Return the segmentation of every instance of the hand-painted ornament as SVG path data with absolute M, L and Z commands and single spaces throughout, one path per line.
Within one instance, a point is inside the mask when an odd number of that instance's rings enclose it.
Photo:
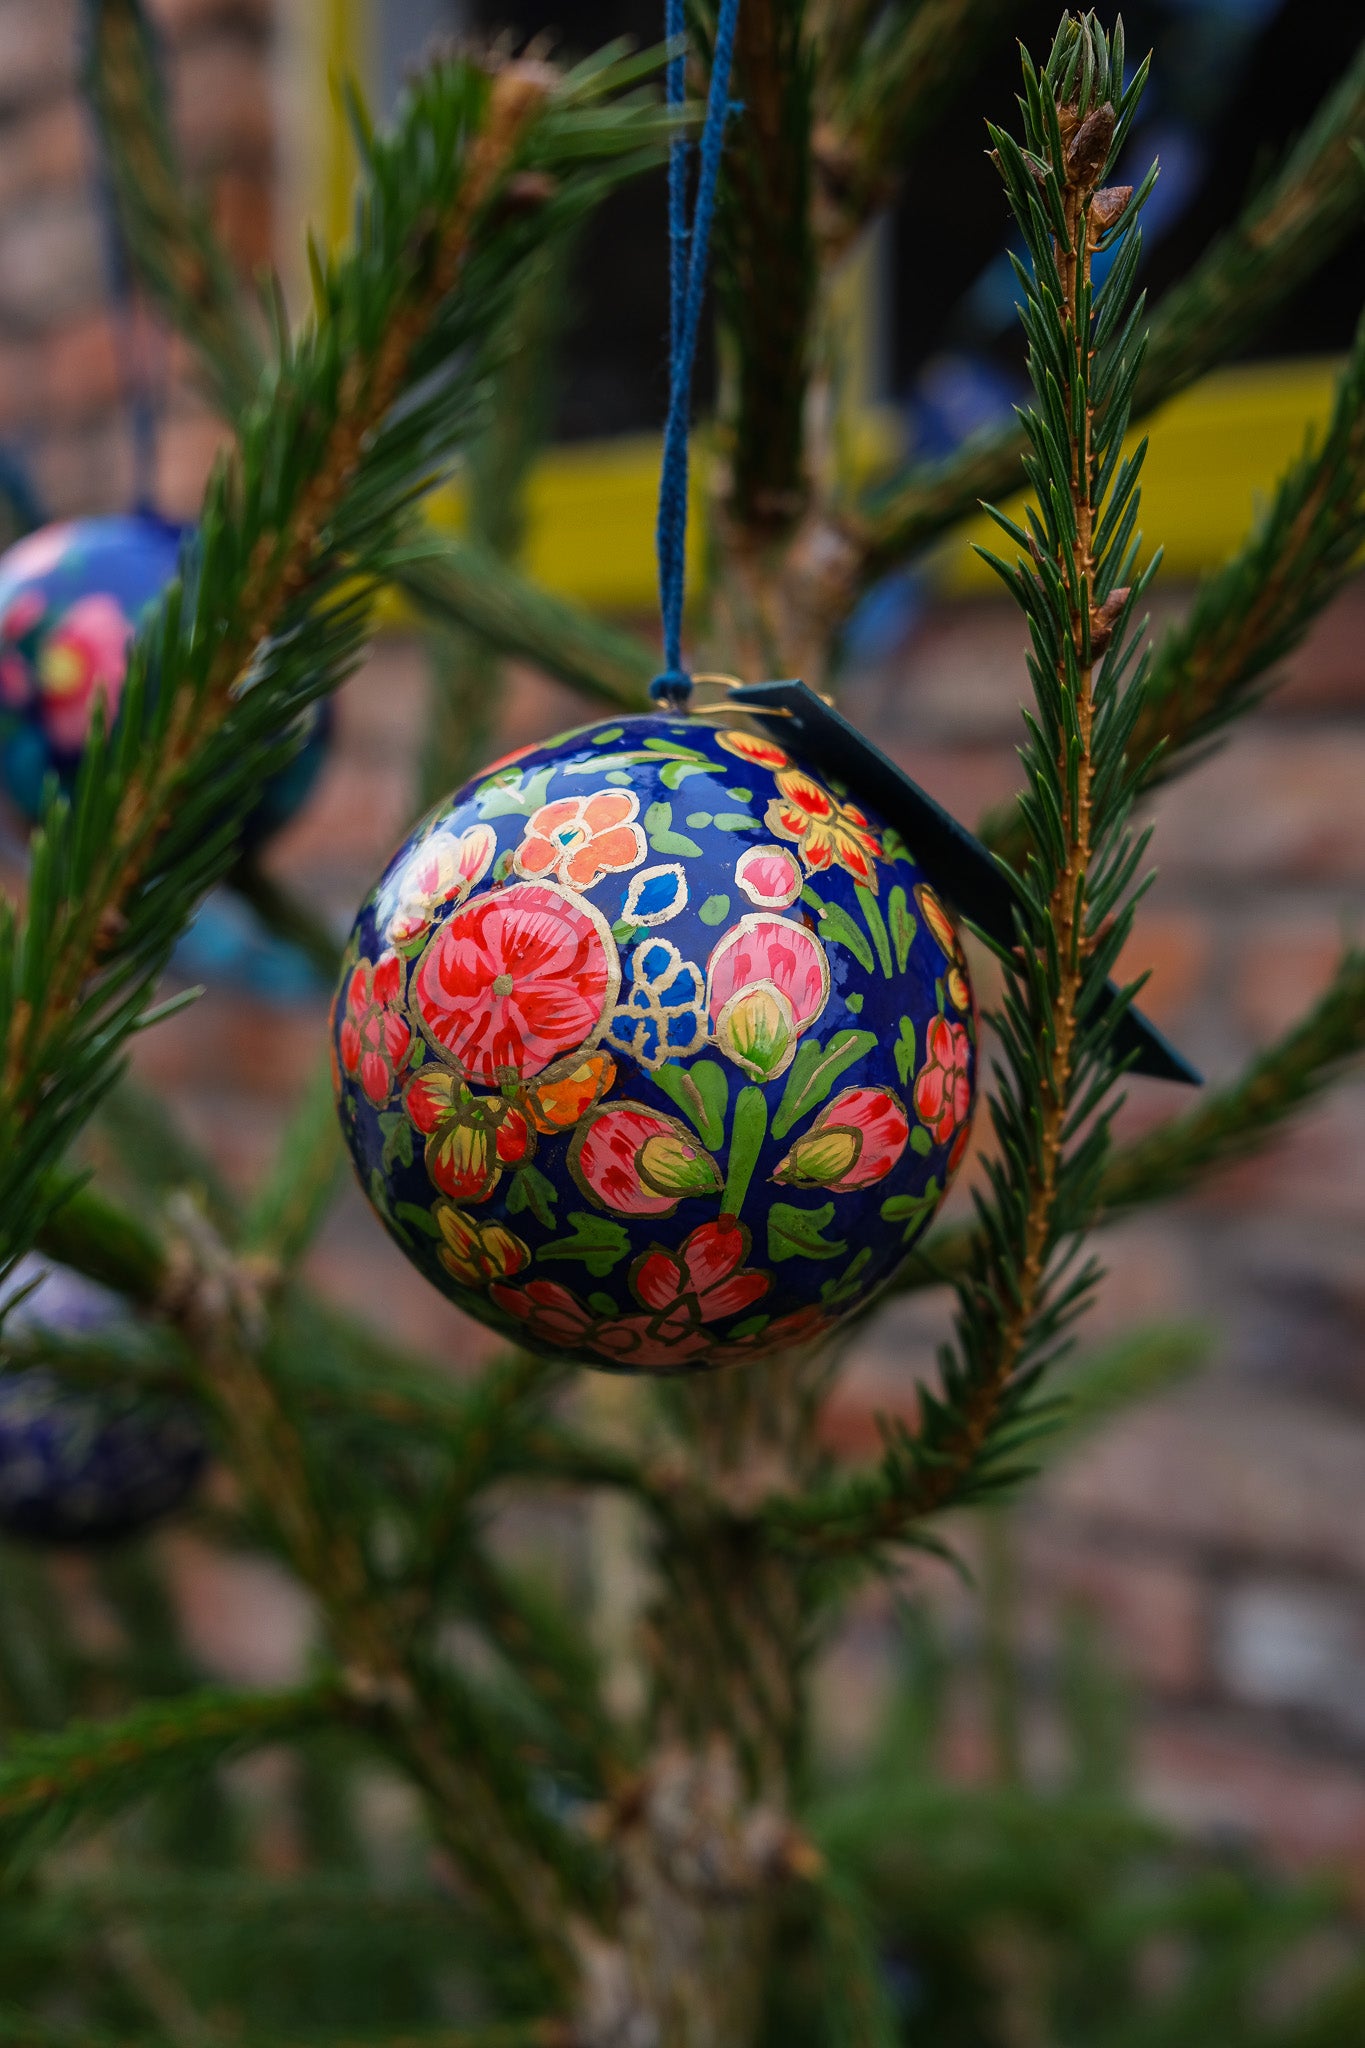
M 75 1388 L 44 1368 L 0 1373 L 0 1529 L 21 1538 L 86 1545 L 134 1534 L 173 1511 L 193 1490 L 207 1459 L 206 1441 L 191 1411 L 181 1403 L 131 1389 L 123 1392 Z M 106 1333 L 124 1314 L 115 1296 L 59 1267 L 6 1313 L 4 1327 L 12 1330 L 45 1327 L 68 1337 Z M 45 1271 L 39 1260 L 22 1260 L 7 1295 Z
M 849 792 L 737 712 L 720 721 L 668 713 L 590 726 L 497 763 L 429 816 L 394 857 L 357 917 L 335 1002 L 332 1029 L 340 1116 L 362 1183 L 385 1225 L 422 1273 L 469 1312 L 533 1349 L 609 1369 L 658 1373 L 739 1362 L 816 1339 L 869 1299 L 930 1219 L 965 1152 L 974 1102 L 976 1025 L 965 960 L 953 923 L 897 831 Z
M 0 785 L 26 818 L 38 818 L 46 775 L 54 771 L 64 788 L 73 784 L 96 705 L 103 705 L 106 724 L 116 717 L 131 643 L 143 612 L 158 599 L 177 569 L 185 529 L 146 512 L 52 524 L 15 543 L 0 559 Z M 300 806 L 318 771 L 325 750 L 326 717 L 317 711 L 310 736 L 300 753 L 267 785 L 243 835 L 246 844 L 261 843 Z

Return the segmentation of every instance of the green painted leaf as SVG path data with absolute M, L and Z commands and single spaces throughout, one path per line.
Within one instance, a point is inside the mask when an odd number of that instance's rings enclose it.
M 724 1142 L 729 1088 L 727 1073 L 718 1062 L 702 1058 L 685 1067 L 670 1061 L 654 1072 L 652 1078 L 696 1128 L 707 1150 L 717 1151 Z
M 698 912 L 701 921 L 709 926 L 720 924 L 728 914 L 730 906 L 730 897 L 724 894 L 713 894 L 705 899 Z
M 872 937 L 883 974 L 889 978 L 892 973 L 891 949 L 885 922 L 875 893 L 861 884 L 855 884 L 855 891 L 865 922 Z
M 933 1141 L 931 1135 L 923 1125 L 917 1124 L 912 1130 L 910 1136 L 911 1149 L 922 1157 L 927 1156 L 933 1150 Z
M 405 1167 L 411 1166 L 413 1157 L 412 1126 L 402 1109 L 383 1113 L 378 1120 L 380 1129 L 385 1136 L 381 1157 L 381 1168 L 386 1173 L 390 1172 L 396 1160 Z
M 605 730 L 593 737 L 592 744 L 598 746 L 605 745 L 622 737 L 625 729 L 618 725 Z
M 829 1202 L 814 1210 L 802 1210 L 788 1203 L 774 1203 L 768 1215 L 768 1256 L 774 1263 L 798 1256 L 822 1260 L 840 1257 L 847 1249 L 847 1241 L 827 1239 L 821 1234 L 834 1218 L 834 1204 Z
M 751 790 L 744 788 L 730 788 L 725 791 L 726 797 L 739 804 L 746 805 L 751 804 L 753 795 Z
M 717 828 L 730 832 L 758 831 L 761 822 L 749 812 L 721 812 L 716 814 L 713 822 Z
M 751 1316 L 733 1328 L 728 1334 L 728 1338 L 744 1338 L 758 1334 L 766 1328 L 771 1319 L 769 1315 L 765 1313 Z
M 687 816 L 686 823 L 691 828 L 700 829 L 710 826 L 712 822 L 712 813 L 704 811 L 698 811 Z
M 620 1306 L 613 1297 L 599 1290 L 589 1293 L 587 1299 L 588 1305 L 596 1315 L 614 1317 L 620 1314 Z
M 872 951 L 865 933 L 840 905 L 824 902 L 817 898 L 816 904 L 820 921 L 820 937 L 827 942 L 841 944 L 854 955 L 867 972 L 871 972 L 874 964 Z M 813 891 L 803 891 L 803 896 L 814 895 Z
M 679 790 L 689 775 L 709 773 L 712 764 L 704 760 L 695 762 L 689 761 L 670 760 L 663 769 L 660 779 L 665 786 L 675 791 Z
M 656 850 L 665 853 L 700 856 L 702 849 L 694 840 L 672 830 L 672 806 L 659 800 L 649 807 L 644 820 L 646 831 L 651 844 Z
M 398 1217 L 411 1224 L 425 1235 L 437 1240 L 441 1239 L 441 1231 L 431 1212 L 411 1203 L 404 1201 L 396 1205 L 395 1213 Z
M 709 769 L 712 765 L 706 756 L 693 747 L 653 736 L 644 741 L 645 756 L 660 755 Z
M 808 1039 L 802 1041 L 789 1074 L 785 1090 L 772 1124 L 773 1137 L 780 1139 L 806 1114 L 826 1098 L 835 1082 L 853 1064 L 876 1044 L 876 1035 L 869 1031 L 849 1028 L 835 1032 L 824 1046 Z
M 860 1014 L 864 1005 L 864 998 L 862 993 L 856 991 L 845 996 L 845 1007 L 852 1014 Z
M 616 769 L 605 772 L 604 779 L 607 783 L 617 786 L 628 787 L 632 785 L 633 779 L 628 771 Z
M 628 920 L 620 920 L 611 927 L 613 938 L 622 946 L 628 945 L 642 928 Z
M 528 815 L 545 803 L 549 783 L 555 771 L 555 764 L 549 764 L 523 781 L 521 777 L 505 783 L 496 778 L 479 789 L 475 798 L 481 817 L 486 818 L 512 814 Z
M 943 1198 L 943 1193 L 936 1174 L 922 1194 L 888 1194 L 882 1205 L 882 1223 L 901 1223 L 906 1226 L 900 1233 L 900 1243 L 907 1246 L 913 1237 L 917 1237 Z
M 536 1255 L 538 1260 L 570 1260 L 582 1263 L 594 1278 L 604 1277 L 630 1251 L 630 1239 L 624 1227 L 611 1219 L 588 1212 L 572 1211 L 567 1219 L 574 1228 L 573 1235 L 539 1247 Z
M 916 1041 L 914 1022 L 909 1016 L 902 1016 L 899 1023 L 899 1034 L 894 1050 L 895 1065 L 902 1084 L 908 1086 L 915 1065 Z
M 827 1307 L 836 1307 L 847 1299 L 856 1297 L 860 1289 L 859 1285 L 862 1273 L 872 1256 L 871 1247 L 863 1247 L 856 1254 L 842 1274 L 834 1277 L 822 1284 L 821 1297 Z
M 528 1209 L 543 1226 L 551 1228 L 555 1227 L 554 1206 L 557 1200 L 557 1192 L 551 1182 L 534 1166 L 528 1164 L 520 1167 L 514 1172 L 507 1199 L 508 1213 L 518 1214 Z
M 917 928 L 917 919 L 909 909 L 905 889 L 898 883 L 891 891 L 888 904 L 888 922 L 898 970 L 904 974 Z
M 935 1176 L 919 1196 L 899 1195 L 889 1197 L 881 1204 L 880 1215 L 884 1221 L 903 1224 L 902 1241 L 906 1245 L 916 1236 L 937 1206 L 942 1196 L 941 1184 Z

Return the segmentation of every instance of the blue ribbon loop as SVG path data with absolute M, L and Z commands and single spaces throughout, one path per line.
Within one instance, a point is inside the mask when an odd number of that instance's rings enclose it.
M 692 678 L 683 665 L 681 647 L 688 507 L 688 446 L 692 384 L 725 124 L 730 108 L 729 91 L 739 0 L 720 0 L 706 113 L 700 142 L 697 187 L 691 225 L 687 218 L 687 143 L 680 134 L 671 140 L 668 171 L 668 222 L 670 249 L 670 374 L 656 533 L 665 666 L 650 684 L 651 698 L 684 710 L 692 691 Z M 666 68 L 666 96 L 669 107 L 682 107 L 685 94 L 685 0 L 665 0 L 665 35 L 679 49 Z

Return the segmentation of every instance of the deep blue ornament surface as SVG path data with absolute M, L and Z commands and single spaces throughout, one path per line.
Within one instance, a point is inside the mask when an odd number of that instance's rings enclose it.
M 611 1370 L 676 1371 L 735 1362 L 819 1338 L 890 1276 L 935 1210 L 967 1144 L 975 1087 L 975 1019 L 965 962 L 954 927 L 894 829 L 744 718 L 660 714 L 595 724 L 497 762 L 427 817 L 394 857 L 356 917 L 332 1014 L 340 1118 L 363 1185 L 386 1227 L 426 1278 L 480 1319 L 540 1351 Z
M 74 1388 L 42 1368 L 0 1375 L 0 1528 L 16 1536 L 51 1542 L 97 1543 L 136 1533 L 169 1513 L 189 1495 L 204 1468 L 208 1447 L 192 1412 L 182 1404 L 133 1390 L 118 1393 Z M 44 1326 L 68 1337 L 106 1333 L 124 1312 L 114 1296 L 64 1269 L 47 1269 L 47 1276 L 6 1315 L 10 1329 Z M 37 1260 L 23 1260 L 14 1279 L 20 1287 L 45 1270 Z
M 52 771 L 68 789 L 74 780 L 96 704 L 104 704 L 106 721 L 116 716 L 131 642 L 143 613 L 158 599 L 177 570 L 186 529 L 145 512 L 53 524 L 25 537 L 0 557 L 0 785 L 30 820 L 39 815 L 45 778 Z M 329 717 L 325 706 L 314 714 L 309 738 L 298 755 L 265 788 L 243 834 L 248 846 L 266 838 L 300 806 L 322 763 Z

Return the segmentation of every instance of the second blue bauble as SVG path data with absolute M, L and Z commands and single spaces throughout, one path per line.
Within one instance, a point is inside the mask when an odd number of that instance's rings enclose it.
M 144 612 L 159 598 L 176 571 L 186 530 L 148 512 L 50 524 L 13 545 L 0 559 L 0 783 L 17 808 L 32 821 L 40 814 L 45 777 L 53 772 L 64 788 L 73 784 L 96 705 L 103 704 L 107 723 L 116 717 L 132 639 Z M 311 734 L 299 754 L 266 786 L 242 836 L 248 846 L 264 840 L 299 807 L 317 775 L 326 743 L 327 710 L 313 712 Z

